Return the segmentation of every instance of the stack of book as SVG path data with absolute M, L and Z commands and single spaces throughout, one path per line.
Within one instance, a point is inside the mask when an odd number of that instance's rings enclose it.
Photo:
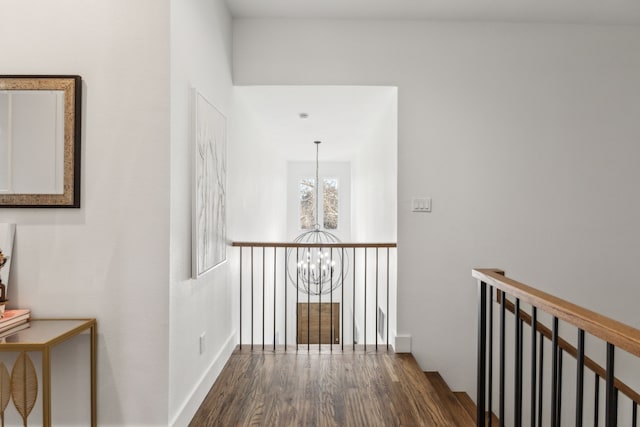
M 29 327 L 30 311 L 29 309 L 16 309 L 14 310 L 5 310 L 3 317 L 0 320 L 0 338 L 2 338 Z

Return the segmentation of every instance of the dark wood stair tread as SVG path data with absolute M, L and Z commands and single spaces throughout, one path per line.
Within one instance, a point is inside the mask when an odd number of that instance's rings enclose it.
M 476 415 L 476 407 L 475 403 L 466 392 L 452 392 L 456 398 L 461 404 L 470 416 L 475 419 Z
M 470 415 L 467 409 L 463 405 L 461 401 L 456 397 L 442 377 L 438 372 L 425 372 L 425 376 L 433 388 L 437 393 L 450 414 L 451 414 L 455 423 L 460 426 L 475 426 L 475 415 Z
M 453 392 L 454 396 L 458 399 L 467 412 L 471 415 L 474 420 L 476 416 L 476 405 L 475 403 L 466 392 Z M 498 426 L 499 424 L 497 416 L 494 414 L 492 414 L 493 421 L 489 425 L 488 413 L 486 413 L 488 425 L 493 426 Z

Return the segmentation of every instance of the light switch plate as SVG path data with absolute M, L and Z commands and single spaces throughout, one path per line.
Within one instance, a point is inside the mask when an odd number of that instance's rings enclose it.
M 431 198 L 418 197 L 414 197 L 413 199 L 412 197 L 412 212 L 431 212 L 432 208 Z

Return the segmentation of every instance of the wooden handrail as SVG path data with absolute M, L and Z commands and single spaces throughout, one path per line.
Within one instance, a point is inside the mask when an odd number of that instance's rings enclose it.
M 232 242 L 232 247 L 270 247 L 301 248 L 396 248 L 398 244 L 394 243 L 305 243 L 283 242 L 234 242 Z
M 630 399 L 640 404 L 640 394 L 619 379 L 615 377 L 614 382 L 616 388 Z M 584 361 L 585 366 L 601 378 L 606 380 L 606 370 L 589 357 L 585 356 Z M 577 349 L 571 344 L 562 338 L 558 337 L 558 346 L 568 354 L 577 359 Z M 536 322 L 536 331 L 539 332 L 550 341 L 552 340 L 552 331 L 540 322 Z M 521 309 L 519 314 L 522 321 L 531 326 L 532 319 L 530 314 Z M 505 309 L 514 314 L 515 312 L 515 304 L 507 299 L 505 294 Z M 500 305 L 500 290 L 496 295 L 496 302 Z
M 562 299 L 501 275 L 499 270 L 491 269 L 474 269 L 471 274 L 474 278 L 517 298 L 522 302 L 532 305 L 559 319 L 630 353 L 636 357 L 640 357 L 640 330 Z

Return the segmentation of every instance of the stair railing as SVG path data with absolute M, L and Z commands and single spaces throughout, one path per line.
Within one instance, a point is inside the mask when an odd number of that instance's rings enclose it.
M 388 351 L 390 344 L 390 319 L 395 316 L 395 296 L 392 295 L 395 283 L 396 243 L 301 243 L 261 242 L 233 242 L 232 246 L 239 248 L 239 346 L 268 348 L 305 349 L 328 347 L 330 349 L 361 348 L 385 346 Z M 321 292 L 305 292 L 305 288 L 318 289 L 312 276 L 323 267 L 319 259 L 317 264 L 308 260 L 310 249 L 321 250 L 327 267 L 328 280 L 334 284 Z M 335 265 L 335 271 L 329 265 Z M 322 279 L 320 275 L 318 285 Z
M 525 353 L 523 328 L 525 324 L 531 326 L 529 352 L 530 380 L 529 425 L 536 427 L 546 426 L 557 427 L 561 425 L 563 387 L 563 355 L 567 354 L 576 358 L 575 411 L 575 426 L 583 426 L 584 417 L 585 367 L 594 374 L 593 426 L 599 426 L 599 383 L 602 378 L 605 382 L 605 405 L 604 418 L 606 427 L 617 427 L 619 408 L 618 402 L 621 395 L 628 399 L 631 408 L 630 423 L 632 427 L 637 427 L 637 416 L 640 394 L 615 377 L 615 349 L 623 350 L 640 359 L 640 330 L 566 301 L 506 277 L 503 271 L 494 269 L 476 269 L 471 273 L 478 283 L 477 427 L 491 425 L 493 419 L 484 415 L 493 411 L 494 343 L 498 350 L 498 420 L 500 426 L 505 426 L 506 404 L 506 339 L 507 312 L 513 313 L 513 342 L 514 346 L 513 369 L 513 403 L 513 426 L 520 427 L 523 422 L 523 382 Z M 544 339 L 551 340 L 551 378 L 546 379 L 550 382 L 549 423 L 543 421 L 543 387 Z M 606 369 L 585 355 L 585 334 L 601 339 L 606 343 Z M 559 336 L 559 321 L 577 328 L 577 348 Z M 538 318 L 543 312 L 551 316 L 551 328 L 544 325 Z M 499 310 L 499 322 L 494 326 L 494 304 Z M 531 314 L 524 312 L 522 304 L 531 305 Z M 494 342 L 494 328 L 498 334 L 498 343 Z

